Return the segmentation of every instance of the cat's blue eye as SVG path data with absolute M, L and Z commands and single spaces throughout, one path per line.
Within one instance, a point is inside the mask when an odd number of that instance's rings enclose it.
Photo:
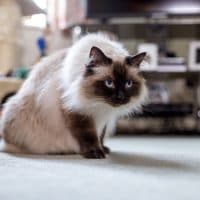
M 110 88 L 114 88 L 114 82 L 111 80 L 109 79 L 104 81 L 106 87 Z
M 131 80 L 127 80 L 125 86 L 127 88 L 131 88 L 133 85 L 133 81 Z

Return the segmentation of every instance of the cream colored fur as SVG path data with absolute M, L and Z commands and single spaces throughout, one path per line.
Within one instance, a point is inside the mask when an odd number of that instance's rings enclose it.
M 119 43 L 111 41 L 107 38 L 98 34 L 89 34 L 76 43 L 69 51 L 63 50 L 52 56 L 45 58 L 42 62 L 37 65 L 16 96 L 10 99 L 10 101 L 6 104 L 1 123 L 1 132 L 3 136 L 3 141 L 0 149 L 9 152 L 22 152 L 35 153 L 39 154 L 64 152 L 69 153 L 80 153 L 80 148 L 78 144 L 71 134 L 70 130 L 66 128 L 61 110 L 61 105 L 68 110 L 77 111 L 92 116 L 96 125 L 98 135 L 100 135 L 105 125 L 107 125 L 107 132 L 112 132 L 115 126 L 115 122 L 118 117 L 126 115 L 131 111 L 139 109 L 142 103 L 144 103 L 147 96 L 147 91 L 144 85 L 140 97 L 135 99 L 126 105 L 115 108 L 96 99 L 89 99 L 80 94 L 80 84 L 83 77 L 84 68 L 89 58 L 89 52 L 92 46 L 98 46 L 109 57 L 117 61 L 122 61 L 129 53 Z

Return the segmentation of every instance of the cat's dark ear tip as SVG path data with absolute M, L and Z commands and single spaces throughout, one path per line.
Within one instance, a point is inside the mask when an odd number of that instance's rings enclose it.
M 92 46 L 90 50 L 89 56 L 91 57 L 92 56 L 95 54 L 97 54 L 98 51 L 99 53 L 100 49 L 98 47 L 94 46 Z
M 91 50 L 95 50 L 100 49 L 98 47 L 94 46 L 92 46 L 90 52 Z
M 148 56 L 147 55 L 147 52 L 142 52 L 137 55 L 140 55 L 144 57 Z
M 139 53 L 133 56 L 128 56 L 126 59 L 126 63 L 131 66 L 139 67 L 141 63 L 145 58 L 147 54 L 146 52 L 143 52 Z
M 96 46 L 92 46 L 91 48 L 97 49 L 101 49 L 100 48 Z

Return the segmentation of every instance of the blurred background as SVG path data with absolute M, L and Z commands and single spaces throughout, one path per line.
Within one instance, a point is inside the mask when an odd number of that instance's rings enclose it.
M 200 90 L 199 86 L 200 70 L 200 0 L 195 0 L 122 0 L 124 1 L 116 0 L 46 0 L 0 0 L 0 94 L 0 102 L 2 106 L 9 97 L 15 94 L 31 70 L 33 65 L 39 61 L 42 57 L 49 55 L 60 49 L 68 48 L 82 36 L 91 32 L 103 32 L 108 35 L 114 40 L 119 40 L 133 54 L 143 51 L 147 51 L 148 55 L 147 59 L 149 66 L 141 66 L 141 70 L 147 81 L 150 97 L 148 105 L 144 106 L 143 112 L 137 114 L 131 118 L 120 119 L 115 134 L 187 134 L 191 135 L 195 134 L 199 134 L 200 102 Z

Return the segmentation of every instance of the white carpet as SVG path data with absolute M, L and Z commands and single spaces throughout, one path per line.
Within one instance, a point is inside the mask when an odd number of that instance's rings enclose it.
M 107 143 L 113 151 L 107 159 L 101 160 L 88 160 L 84 159 L 79 156 L 40 156 L 10 155 L 0 152 L 0 200 L 59 200 L 63 199 L 68 200 L 91 200 L 139 200 L 143 199 L 148 200 L 200 200 L 200 138 L 157 138 L 135 137 L 129 138 L 112 138 Z

